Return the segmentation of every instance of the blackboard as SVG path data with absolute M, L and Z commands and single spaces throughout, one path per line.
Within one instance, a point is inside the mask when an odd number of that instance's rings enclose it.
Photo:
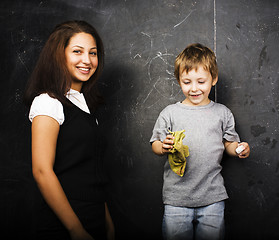
M 223 163 L 223 174 L 230 199 L 226 201 L 226 239 L 275 239 L 279 237 L 278 227 L 279 221 L 279 152 L 278 148 L 279 134 L 279 86 L 278 75 L 279 57 L 279 2 L 275 0 L 223 0 L 183 0 L 104 0 L 51 0 L 47 1 L 25 0 L 1 0 L 0 5 L 1 90 L 0 147 L 1 152 L 0 179 L 0 203 L 1 221 L 0 225 L 9 237 L 17 239 L 25 237 L 33 239 L 36 213 L 34 209 L 37 192 L 35 184 L 32 178 L 29 146 L 30 142 L 30 124 L 27 117 L 28 111 L 21 102 L 25 85 L 38 57 L 40 51 L 53 27 L 60 22 L 72 19 L 86 20 L 97 28 L 104 42 L 106 55 L 104 72 L 99 83 L 101 91 L 105 97 L 106 103 L 98 113 L 108 137 L 108 150 L 105 159 L 110 180 L 109 189 L 109 204 L 116 228 L 117 239 L 161 239 L 161 225 L 163 210 L 161 197 L 163 166 L 165 158 L 157 157 L 152 153 L 149 141 L 154 123 L 160 111 L 169 104 L 182 100 L 183 96 L 173 74 L 175 56 L 190 43 L 199 42 L 208 46 L 216 52 L 219 68 L 219 82 L 211 94 L 212 99 L 224 104 L 232 110 L 236 120 L 236 128 L 242 140 L 250 143 L 251 155 L 248 159 L 242 160 L 224 156 Z

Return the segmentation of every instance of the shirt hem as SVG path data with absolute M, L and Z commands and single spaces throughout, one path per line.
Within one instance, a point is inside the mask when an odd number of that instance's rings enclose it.
M 177 200 L 163 199 L 163 204 L 166 205 L 170 205 L 178 207 L 201 207 L 205 206 L 222 201 L 228 199 L 228 195 L 225 193 L 226 194 L 218 195 L 218 197 L 209 199 L 204 201 L 204 198 L 203 200 L 199 199 L 193 199 Z

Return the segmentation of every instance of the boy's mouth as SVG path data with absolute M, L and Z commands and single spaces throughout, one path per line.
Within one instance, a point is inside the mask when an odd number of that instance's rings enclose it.
M 192 94 L 189 96 L 194 97 L 198 97 L 202 94 Z

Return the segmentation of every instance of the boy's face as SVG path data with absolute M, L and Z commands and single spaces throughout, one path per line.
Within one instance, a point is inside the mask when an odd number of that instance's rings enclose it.
M 217 82 L 218 78 L 214 79 L 212 79 L 211 73 L 207 71 L 202 67 L 204 66 L 199 66 L 197 70 L 193 69 L 186 73 L 186 71 L 182 72 L 180 75 L 180 79 L 179 83 L 184 94 L 186 98 L 182 103 L 188 105 L 195 106 L 199 106 L 206 105 L 210 103 L 210 101 L 208 97 L 210 93 L 211 89 L 211 87 L 215 85 Z

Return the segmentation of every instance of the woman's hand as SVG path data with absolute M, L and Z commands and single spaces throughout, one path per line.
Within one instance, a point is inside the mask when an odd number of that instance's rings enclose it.
M 115 230 L 113 222 L 108 208 L 107 203 L 105 203 L 105 211 L 106 227 L 107 239 L 110 240 L 114 240 L 115 238 Z
M 85 229 L 81 227 L 81 228 L 71 231 L 70 234 L 71 240 L 94 240 L 94 239 Z

